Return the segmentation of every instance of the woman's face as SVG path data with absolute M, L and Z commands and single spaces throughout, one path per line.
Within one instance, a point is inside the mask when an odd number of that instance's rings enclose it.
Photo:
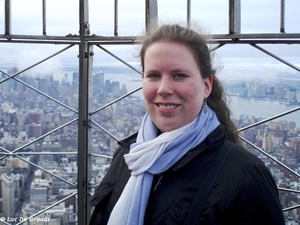
M 208 97 L 211 92 L 213 77 L 213 75 L 203 79 L 194 57 L 190 49 L 185 45 L 177 43 L 162 42 L 158 42 L 149 46 L 145 52 L 144 61 L 143 92 L 146 108 L 150 116 L 155 124 L 161 132 L 167 132 L 181 127 L 191 122 L 199 113 L 202 107 L 204 100 Z

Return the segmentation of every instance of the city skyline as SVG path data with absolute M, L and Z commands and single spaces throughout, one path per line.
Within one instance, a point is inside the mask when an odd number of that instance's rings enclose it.
M 2 176 L 0 182 L 0 221 L 11 222 L 7 218 L 23 219 L 36 214 L 47 207 L 47 211 L 34 218 L 51 220 L 52 224 L 75 224 L 87 218 L 90 210 L 80 206 L 89 201 L 89 196 L 106 173 L 119 141 L 138 131 L 142 118 L 146 111 L 141 98 L 135 95 L 126 94 L 141 85 L 140 74 L 127 67 L 110 54 L 114 54 L 140 71 L 138 59 L 138 45 L 98 45 L 91 40 L 101 41 L 103 36 L 123 40 L 124 36 L 135 36 L 141 34 L 145 25 L 145 1 L 137 0 L 102 1 L 93 0 L 89 1 L 89 35 L 79 42 L 79 1 L 75 4 L 73 0 L 53 0 L 47 1 L 25 0 L 0 1 L 0 11 L 5 13 L 5 3 L 11 2 L 11 34 L 18 38 L 11 39 L 4 35 L 5 29 L 5 14 L 0 13 L 0 168 Z M 293 33 L 298 41 L 300 15 L 297 10 L 300 6 L 299 0 L 279 1 L 270 0 L 262 1 L 255 0 L 225 1 L 221 0 L 207 1 L 191 0 L 191 18 L 206 29 L 210 34 L 228 35 L 229 23 L 229 2 L 241 2 L 241 35 L 236 35 L 242 39 L 228 39 L 228 44 L 222 45 L 215 51 L 214 64 L 217 68 L 217 75 L 235 105 L 240 107 L 233 118 L 246 149 L 255 154 L 268 166 L 280 190 L 280 200 L 284 209 L 295 206 L 298 208 L 284 212 L 287 225 L 293 225 L 300 220 L 299 207 L 300 138 L 299 105 L 300 100 L 299 79 L 299 60 L 300 44 L 278 44 L 275 35 L 280 35 L 280 43 L 289 42 L 284 36 Z M 186 23 L 186 0 L 158 0 L 158 21 Z M 297 107 L 296 119 L 286 116 L 260 123 L 272 115 Z M 79 46 L 84 43 L 91 44 L 92 50 L 87 64 L 83 54 L 79 56 Z M 280 2 L 285 2 L 285 32 L 280 31 Z M 47 9 L 46 20 L 47 35 L 42 35 L 42 2 L 46 3 Z M 114 37 L 114 2 L 118 2 L 118 37 Z M 257 46 L 262 48 L 280 57 L 295 67 L 286 65 L 260 51 Z M 261 36 L 260 41 L 272 34 L 266 40 L 277 44 L 257 44 L 253 38 L 257 34 Z M 77 40 L 74 46 L 63 43 L 76 36 Z M 37 66 L 32 66 L 58 52 L 62 52 Z M 243 38 L 243 34 L 247 34 L 250 39 Z M 18 71 L 24 71 L 10 79 Z M 79 64 L 83 73 L 79 75 Z M 87 74 L 93 76 L 85 80 Z M 87 66 L 90 72 L 83 70 Z M 283 189 L 293 189 L 287 192 Z M 90 99 L 81 98 L 86 96 Z
M 74 124 L 47 136 L 26 148 L 20 151 L 28 154 L 23 155 L 19 153 L 18 155 L 23 157 L 29 155 L 32 151 L 31 162 L 48 171 L 42 171 L 38 168 L 31 167 L 26 163 L 19 164 L 21 160 L 8 157 L 0 168 L 5 173 L 17 165 L 35 173 L 31 177 L 26 173 L 22 178 L 24 182 L 31 178 L 30 193 L 27 189 L 27 200 L 23 206 L 21 216 L 25 217 L 25 213 L 34 213 L 42 209 L 43 205 L 54 204 L 58 199 L 74 194 L 77 170 L 76 157 L 69 155 L 63 155 L 63 152 L 70 153 L 77 153 L 77 141 L 76 125 Z M 2 89 L 6 91 L 0 97 L 2 102 L 0 116 L 3 123 L 0 123 L 0 133 L 4 133 L 0 141 L 2 148 L 12 151 L 19 148 L 23 145 L 37 139 L 52 129 L 56 128 L 73 119 L 75 115 L 59 106 L 32 93 L 28 90 L 24 91 L 16 81 L 2 83 Z M 284 159 L 288 165 L 298 171 L 298 160 L 300 142 L 297 138 L 299 124 L 283 119 L 279 121 L 271 121 L 245 131 L 240 132 L 242 136 L 268 153 L 274 155 L 280 162 Z M 127 98 L 91 116 L 91 120 L 100 124 L 105 129 L 116 137 L 122 139 L 137 131 L 145 110 L 139 98 Z M 57 82 L 50 78 L 21 78 L 30 85 L 35 86 L 51 96 L 55 96 L 59 100 L 74 108 L 77 108 L 78 73 L 76 73 L 73 82 Z M 95 74 L 95 83 L 93 83 L 93 96 L 90 103 L 93 110 L 125 94 L 126 89 L 119 82 L 106 82 L 105 73 Z M 94 154 L 112 156 L 117 143 L 94 124 L 91 128 L 92 140 L 90 152 Z M 290 180 L 283 177 L 289 177 L 287 172 L 280 169 L 260 154 L 259 155 L 270 168 L 274 177 L 281 187 L 297 188 L 295 178 Z M 93 169 L 91 182 L 96 185 L 102 178 L 110 162 L 109 158 L 91 157 Z M 55 214 L 58 209 L 62 209 L 61 214 L 76 220 L 76 210 L 74 206 L 76 199 L 72 198 L 64 205 L 60 204 L 54 210 L 50 210 L 48 215 Z M 252 115 L 241 115 L 235 120 L 239 128 L 252 124 L 262 119 Z M 20 192 L 17 199 L 21 199 L 21 186 L 16 189 L 8 189 L 6 185 L 4 189 L 12 197 L 15 190 Z M 288 199 L 284 194 L 282 200 L 285 207 L 290 206 L 290 201 L 295 201 L 292 194 Z M 246 93 L 243 88 L 244 86 L 242 81 L 238 86 L 232 86 L 240 93 Z M 262 89 L 257 87 L 256 92 L 265 96 L 261 90 L 267 90 L 263 84 Z M 253 148 L 248 147 L 249 151 L 256 152 Z M 25 101 L 21 101 L 25 96 L 29 96 Z M 40 156 L 33 154 L 41 152 Z M 12 106 L 17 110 L 11 111 Z M 57 175 L 63 180 L 57 179 Z
M 263 74 L 263 71 L 283 71 L 299 73 L 249 45 L 229 45 L 222 46 L 217 51 L 216 63 L 224 69 L 220 71 L 227 75 L 231 73 L 239 74 L 241 70 L 247 75 L 254 72 Z M 268 0 L 262 2 L 257 0 L 246 0 L 241 2 L 241 33 L 278 33 L 280 20 L 280 1 Z M 202 25 L 209 34 L 226 34 L 228 30 L 228 1 L 215 0 L 213 1 L 191 1 L 191 19 Z M 0 43 L 0 64 L 14 64 L 22 69 L 27 67 L 65 47 L 64 45 L 51 46 L 39 44 Z M 78 35 L 78 29 L 79 11 L 78 4 L 72 4 L 70 0 L 63 1 L 47 1 L 47 23 L 48 35 Z M 11 2 L 12 16 L 11 26 L 13 34 L 32 34 L 41 35 L 42 3 L 31 0 L 25 1 L 16 0 Z M 119 2 L 119 37 L 128 35 L 135 36 L 142 33 L 145 25 L 144 10 L 145 1 L 133 0 Z M 106 36 L 113 36 L 114 1 L 101 2 L 97 1 L 90 1 L 89 10 L 91 34 Z M 169 0 L 158 1 L 158 19 L 165 22 L 179 22 L 184 23 L 186 19 L 186 1 L 182 0 L 173 1 Z M 78 64 L 78 50 L 75 46 L 33 69 L 46 71 L 61 70 L 64 65 L 71 65 Z M 299 59 L 300 45 L 273 44 L 258 45 L 296 66 L 300 67 Z M 287 33 L 299 33 L 297 22 L 300 20 L 300 16 L 296 9 L 300 7 L 300 2 L 296 0 L 288 0 L 285 6 L 285 24 Z M 137 46 L 127 45 L 109 45 L 104 47 L 133 66 L 138 67 L 139 63 L 136 57 L 138 50 Z M 106 66 L 119 64 L 111 56 L 107 56 L 101 49 L 94 47 L 94 65 Z M 4 13 L 0 19 L 0 34 L 4 32 Z M 0 0 L 0 11 L 4 12 L 4 0 Z M 30 7 L 32 13 L 26 13 L 23 4 Z M 56 15 L 67 13 L 68 16 L 61 17 Z M 265 11 L 265 8 L 273 9 Z M 62 10 L 68 8 L 67 12 Z M 255 18 L 252 16 L 255 11 Z M 213 9 L 213 13 L 208 9 Z M 135 10 L 132 10 L 133 5 Z

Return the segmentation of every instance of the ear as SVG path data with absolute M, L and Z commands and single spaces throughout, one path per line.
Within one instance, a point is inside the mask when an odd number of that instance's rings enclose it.
M 204 82 L 205 90 L 204 89 L 205 93 L 205 99 L 208 98 L 211 93 L 213 84 L 214 76 L 212 75 L 208 76 L 210 77 L 204 78 Z

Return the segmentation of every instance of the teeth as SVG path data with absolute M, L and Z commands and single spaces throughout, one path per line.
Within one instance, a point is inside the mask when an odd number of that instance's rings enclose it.
M 159 108 L 166 109 L 172 109 L 176 108 L 176 105 L 159 105 L 158 104 Z

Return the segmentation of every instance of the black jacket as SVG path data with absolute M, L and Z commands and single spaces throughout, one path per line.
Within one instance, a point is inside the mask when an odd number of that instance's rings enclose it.
M 193 215 L 198 224 L 205 225 L 207 224 L 212 225 L 222 224 L 239 225 L 253 224 L 258 225 L 284 225 L 284 219 L 276 185 L 268 168 L 256 156 L 239 146 L 236 145 L 229 154 L 214 185 L 201 215 Z M 166 224 L 171 225 L 183 224 L 194 200 L 198 190 L 216 155 L 226 138 L 224 130 L 220 125 L 199 145 L 187 153 L 183 158 L 167 171 L 162 174 L 155 175 L 154 178 L 145 216 L 145 225 L 156 225 Z M 130 173 L 124 160 L 123 155 L 128 153 L 130 144 L 135 142 L 136 134 L 120 143 L 121 147 L 117 150 L 106 176 L 98 187 L 91 201 L 91 205 L 95 206 L 91 220 L 90 225 L 107 224 L 108 219 L 111 212 L 130 176 Z

